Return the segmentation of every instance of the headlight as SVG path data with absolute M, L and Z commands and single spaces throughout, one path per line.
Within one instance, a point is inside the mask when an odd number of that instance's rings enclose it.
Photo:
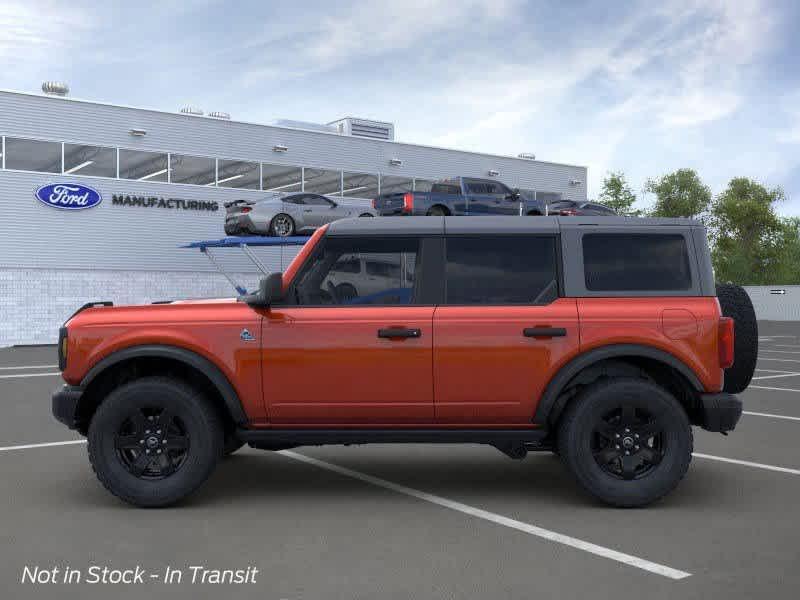
M 61 327 L 59 331 L 58 352 L 59 369 L 62 371 L 65 370 L 67 362 L 68 333 L 67 327 Z

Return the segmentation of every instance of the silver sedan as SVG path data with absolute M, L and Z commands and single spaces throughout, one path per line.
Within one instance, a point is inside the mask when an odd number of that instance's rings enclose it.
M 226 235 L 246 235 L 251 234 L 284 237 L 302 233 L 309 233 L 322 226 L 335 220 L 352 217 L 374 217 L 377 213 L 373 208 L 357 203 L 359 199 L 349 199 L 351 203 L 346 203 L 348 198 L 333 198 L 317 194 L 301 192 L 288 194 L 275 194 L 259 200 L 241 200 L 225 203 L 226 212 L 225 229 Z

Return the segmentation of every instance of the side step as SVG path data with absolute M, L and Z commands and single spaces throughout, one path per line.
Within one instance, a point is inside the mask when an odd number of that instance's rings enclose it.
M 256 448 L 275 449 L 309 445 L 385 443 L 471 443 L 492 445 L 505 452 L 507 448 L 540 450 L 545 448 L 545 442 L 549 432 L 543 429 L 375 429 L 237 429 L 237 435 L 240 440 Z

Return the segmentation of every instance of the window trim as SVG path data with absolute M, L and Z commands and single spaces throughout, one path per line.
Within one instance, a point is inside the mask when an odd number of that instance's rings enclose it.
M 562 245 L 560 233 L 511 233 L 505 234 L 500 232 L 495 234 L 473 234 L 469 233 L 457 234 L 447 234 L 443 236 L 444 244 L 442 249 L 441 270 L 442 291 L 439 306 L 456 307 L 521 307 L 548 306 L 564 296 L 564 274 L 562 256 Z M 554 246 L 554 252 L 556 283 L 556 296 L 552 300 L 536 303 L 493 303 L 489 304 L 461 303 L 447 303 L 447 279 L 446 275 L 447 257 L 447 240 L 451 238 L 471 238 L 475 239 L 498 238 L 550 238 Z

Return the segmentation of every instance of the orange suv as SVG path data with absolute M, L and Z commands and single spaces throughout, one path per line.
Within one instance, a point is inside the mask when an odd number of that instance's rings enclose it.
M 59 335 L 60 365 L 67 385 L 52 396 L 54 417 L 88 437 L 89 459 L 99 479 L 113 494 L 138 506 L 164 506 L 180 500 L 201 485 L 222 457 L 245 444 L 272 451 L 304 445 L 383 443 L 478 443 L 491 445 L 518 460 L 534 449 L 556 452 L 583 488 L 606 503 L 619 506 L 644 506 L 672 491 L 687 470 L 692 454 L 692 425 L 724 433 L 734 428 L 743 408 L 736 396 L 751 380 L 757 353 L 757 325 L 748 296 L 738 286 L 715 286 L 704 227 L 695 221 L 609 217 L 413 217 L 340 220 L 315 232 L 285 272 L 264 277 L 257 292 L 237 299 L 184 301 L 138 306 L 88 305 L 68 320 Z

